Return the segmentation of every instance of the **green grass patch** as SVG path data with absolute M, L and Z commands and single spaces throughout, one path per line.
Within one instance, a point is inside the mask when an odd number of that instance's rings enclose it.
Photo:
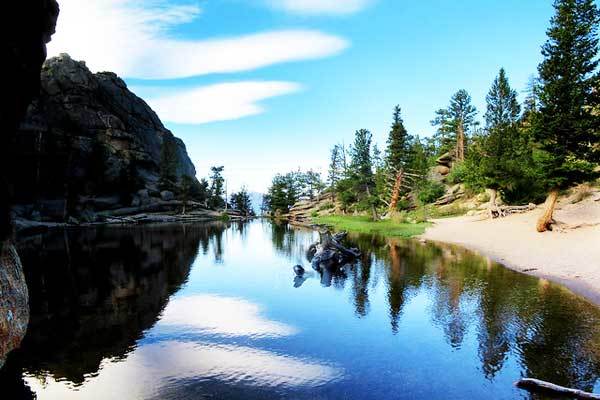
M 400 237 L 409 238 L 424 233 L 425 229 L 431 225 L 425 222 L 417 223 L 401 223 L 390 220 L 386 220 L 374 222 L 370 217 L 364 216 L 345 216 L 335 215 L 319 217 L 312 219 L 315 223 L 332 226 L 337 230 L 344 230 L 349 232 L 373 234 L 377 234 L 390 237 Z

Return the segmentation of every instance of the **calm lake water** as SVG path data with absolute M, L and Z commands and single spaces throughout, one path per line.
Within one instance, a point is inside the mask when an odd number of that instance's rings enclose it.
M 210 224 L 58 231 L 21 240 L 20 249 L 30 289 L 32 316 L 28 333 L 21 350 L 13 354 L 0 374 L 0 398 L 79 399 L 492 399 L 536 398 L 512 385 L 519 377 L 534 377 L 581 389 L 600 391 L 600 311 L 586 301 L 553 284 L 513 272 L 461 249 L 366 236 L 348 237 L 365 253 L 360 261 L 339 273 L 322 275 L 312 270 L 303 253 L 318 234 L 258 220 L 246 224 Z M 302 263 L 309 271 L 305 280 L 296 278 L 291 266 Z

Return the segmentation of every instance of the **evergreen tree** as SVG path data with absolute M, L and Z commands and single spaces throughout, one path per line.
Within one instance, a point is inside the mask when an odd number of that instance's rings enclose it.
M 547 32 L 548 40 L 542 48 L 543 61 L 538 68 L 541 81 L 540 102 L 540 109 L 533 125 L 533 134 L 541 150 L 538 156 L 541 166 L 540 172 L 549 191 L 545 212 L 538 222 L 537 228 L 541 233 L 550 227 L 559 189 L 590 178 L 593 170 L 593 162 L 598 161 L 598 133 L 600 129 L 600 116 L 594 115 L 593 108 L 599 104 L 598 91 L 599 76 L 595 72 L 598 65 L 598 25 L 600 21 L 600 14 L 594 0 L 556 0 L 554 4 L 555 14 L 551 21 L 551 26 Z
M 388 212 L 396 212 L 402 188 L 404 184 L 406 168 L 410 158 L 410 144 L 412 140 L 404 126 L 401 116 L 401 109 L 398 104 L 394 110 L 393 121 L 387 142 L 386 157 L 386 167 L 387 171 L 377 174 L 376 181 L 379 195 L 389 200 L 388 207 Z M 389 182 L 393 183 L 391 188 Z M 389 177 L 393 179 L 390 182 Z
M 409 170 L 416 175 L 418 175 L 417 181 L 414 186 L 419 186 L 419 182 L 426 178 L 430 165 L 429 159 L 433 154 L 422 141 L 419 136 L 415 136 L 411 141 L 408 153 L 409 155 L 406 165 Z
M 288 213 L 290 208 L 299 200 L 299 193 L 297 187 L 296 173 L 292 172 L 285 175 L 278 174 L 273 178 L 272 183 L 263 199 L 266 209 L 276 215 Z
M 344 170 L 343 150 L 341 145 L 335 144 L 331 151 L 331 154 L 328 175 L 328 182 L 331 188 L 335 188 L 338 181 L 343 178 Z
M 365 129 L 356 131 L 354 144 L 351 150 L 351 163 L 350 167 L 353 174 L 360 183 L 362 185 L 370 185 L 372 182 L 373 170 L 371 154 L 372 136 L 371 132 Z
M 255 214 L 254 213 L 250 196 L 246 188 L 242 187 L 240 191 L 232 194 L 231 199 L 231 204 L 233 208 L 243 213 L 247 216 L 251 216 Z
M 490 188 L 491 194 L 489 205 L 490 217 L 497 216 L 496 198 L 498 189 L 502 191 L 505 199 L 531 200 L 530 195 L 536 186 L 533 180 L 533 169 L 532 147 L 526 130 L 519 121 L 520 106 L 517 100 L 517 93 L 510 86 L 505 71 L 501 69 L 487 96 L 486 130 L 474 138 L 473 144 L 465 165 L 465 183 L 474 188 Z
M 301 196 L 312 200 L 316 197 L 314 196 L 320 194 L 324 190 L 325 186 L 321 178 L 320 173 L 316 172 L 311 169 L 305 173 L 301 173 L 297 176 L 301 183 Z
M 462 89 L 452 96 L 450 103 L 447 109 L 441 109 L 436 112 L 436 118 L 430 123 L 438 128 L 435 137 L 439 153 L 442 153 L 454 150 L 455 156 L 458 161 L 463 161 L 465 157 L 466 142 L 468 134 L 473 130 L 476 125 L 475 117 L 477 113 L 476 109 L 471 103 L 471 97 L 466 90 Z
M 224 183 L 225 181 L 223 177 L 224 166 L 212 166 L 211 169 L 211 180 L 210 195 L 208 203 L 210 208 L 217 209 L 225 207 L 225 200 L 223 199 L 224 193 Z
M 186 214 L 188 204 L 192 197 L 193 193 L 193 188 L 195 183 L 193 178 L 188 175 L 183 175 L 181 180 L 180 189 L 180 193 L 183 205 L 182 210 L 182 214 Z
M 162 190 L 175 191 L 177 180 L 177 154 L 176 143 L 172 139 L 165 136 L 161 148 L 159 171 L 159 188 Z
M 376 172 L 381 169 L 383 168 L 383 160 L 381 154 L 381 152 L 377 144 L 374 144 L 372 152 L 372 163 L 374 168 Z
M 387 167 L 392 171 L 398 171 L 405 168 L 405 165 L 409 156 L 409 149 L 411 138 L 404 126 L 401 116 L 401 109 L 399 105 L 397 105 L 394 110 L 392 126 L 387 140 L 386 159 Z
M 207 179 L 206 178 L 202 178 L 199 183 L 199 184 L 195 186 L 195 190 L 193 187 L 193 190 L 192 195 L 195 200 L 202 203 L 203 202 L 207 202 L 210 196 L 210 185 Z
M 485 115 L 486 127 L 489 130 L 495 129 L 502 126 L 507 126 L 516 123 L 520 114 L 520 106 L 517 99 L 517 92 L 510 87 L 504 68 L 501 68 L 486 98 L 487 102 L 487 111 Z
M 538 77 L 532 75 L 529 79 L 525 91 L 525 98 L 523 106 L 523 113 L 522 120 L 525 122 L 529 120 L 532 115 L 538 112 L 539 108 L 539 97 L 541 88 L 540 87 L 540 81 Z
M 350 168 L 351 174 L 351 178 L 354 184 L 356 192 L 362 195 L 360 207 L 364 209 L 371 209 L 372 215 L 374 220 L 378 219 L 376 210 L 378 199 L 373 192 L 375 184 L 373 170 L 372 158 L 371 154 L 372 136 L 371 132 L 365 129 L 356 130 L 354 144 L 351 149 L 351 163 Z

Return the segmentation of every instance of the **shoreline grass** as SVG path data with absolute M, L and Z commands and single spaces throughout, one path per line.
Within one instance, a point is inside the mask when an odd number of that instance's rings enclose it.
M 356 233 L 377 234 L 389 237 L 395 237 L 410 238 L 424 233 L 427 227 L 431 226 L 431 223 L 424 222 L 416 223 L 401 223 L 390 220 L 376 221 L 372 221 L 370 217 L 366 216 L 353 216 L 333 215 L 313 218 L 314 223 L 328 225 L 338 230 L 343 230 Z

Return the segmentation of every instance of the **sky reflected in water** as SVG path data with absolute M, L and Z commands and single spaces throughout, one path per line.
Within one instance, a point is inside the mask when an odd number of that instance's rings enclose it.
M 352 236 L 348 239 L 365 253 L 358 262 L 335 272 L 321 274 L 311 270 L 304 251 L 316 238 L 316 232 L 258 221 L 246 224 L 221 224 L 154 226 L 53 232 L 21 240 L 20 248 L 31 293 L 32 319 L 21 350 L 13 354 L 0 374 L 0 383 L 13 398 L 66 399 L 278 399 L 383 399 L 490 399 L 536 398 L 513 387 L 513 382 L 521 376 L 531 376 L 587 390 L 600 390 L 600 311 L 582 299 L 549 282 L 514 273 L 490 261 L 454 247 L 427 245 L 414 241 L 384 239 L 370 236 Z M 309 270 L 305 277 L 297 280 L 291 266 L 302 263 Z

